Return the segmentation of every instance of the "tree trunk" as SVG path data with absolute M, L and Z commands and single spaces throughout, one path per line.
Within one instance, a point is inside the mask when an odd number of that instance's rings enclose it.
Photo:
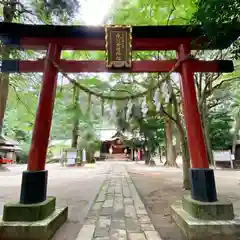
M 72 146 L 71 144 L 72 148 L 77 148 L 78 138 L 78 121 L 76 120 L 75 119 L 73 124 L 72 139 Z
M 151 158 L 150 150 L 149 149 L 146 151 L 145 152 L 146 156 L 145 154 L 146 157 L 145 159 L 145 163 L 147 166 L 150 162 Z
M 179 133 L 181 144 L 182 157 L 183 171 L 183 188 L 186 190 L 190 190 L 191 188 L 190 180 L 189 178 L 190 160 L 188 149 L 187 140 L 185 136 L 185 133 L 181 123 L 177 125 Z
M 148 140 L 146 134 L 144 134 L 144 150 L 145 164 L 148 165 L 150 161 L 150 156 L 149 151 Z M 147 151 L 146 149 L 147 146 Z
M 134 161 L 135 159 L 135 149 L 133 148 L 131 148 L 131 160 Z M 136 159 L 137 159 L 137 158 L 136 157 Z
M 159 146 L 159 155 L 160 161 L 162 164 L 162 153 L 161 146 Z
M 175 137 L 176 135 L 176 153 L 177 155 L 181 155 L 181 141 L 179 132 L 177 129 L 176 133 Z
M 190 161 L 189 153 L 188 148 L 187 140 L 185 136 L 185 133 L 181 117 L 179 113 L 179 111 L 177 99 L 175 94 L 173 93 L 172 97 L 174 110 L 175 115 L 176 119 L 176 124 L 179 134 L 181 145 L 182 158 L 183 170 L 183 188 L 186 190 L 190 190 L 191 186 L 189 177 Z
M 95 162 L 93 156 L 93 152 L 89 150 L 86 150 L 86 156 L 87 160 L 86 158 L 87 162 L 88 163 L 94 163 Z
M 73 123 L 72 138 L 72 148 L 77 148 L 78 139 L 79 119 L 79 113 L 77 111 L 79 104 L 79 89 L 78 87 L 74 85 L 73 91 L 73 95 L 74 109 L 75 110 L 74 115 Z
M 3 124 L 6 107 L 7 103 L 9 88 L 9 74 L 7 73 L 0 73 L 0 137 L 2 134 L 3 128 Z M 3 21 L 6 22 L 12 22 L 13 20 L 16 9 L 16 1 L 14 0 L 10 0 L 4 3 L 3 4 L 3 14 L 4 18 Z M 1 49 L 2 60 L 6 60 L 9 59 L 11 50 L 3 45 Z
M 0 136 L 2 135 L 3 127 L 4 116 L 6 108 L 8 96 L 9 88 L 9 74 L 1 73 L 0 78 Z M 5 53 L 4 55 L 6 56 Z M 8 55 L 9 57 L 9 54 Z
M 235 154 L 236 144 L 238 139 L 238 135 L 240 128 L 240 108 L 239 110 L 235 120 L 236 122 L 234 132 L 233 138 L 232 149 L 232 154 Z
M 165 161 L 164 166 L 170 166 L 177 167 L 176 158 L 176 150 L 174 146 L 173 147 L 172 136 L 172 124 L 171 120 L 167 119 L 166 121 L 165 119 L 165 128 L 166 138 L 167 146 L 167 150 L 166 163 Z
M 213 156 L 211 142 L 209 132 L 209 128 L 208 115 L 208 111 L 206 103 L 204 103 L 202 107 L 202 109 L 200 109 L 201 113 L 201 118 L 203 131 L 205 144 L 207 149 L 208 159 L 210 164 L 213 164 Z

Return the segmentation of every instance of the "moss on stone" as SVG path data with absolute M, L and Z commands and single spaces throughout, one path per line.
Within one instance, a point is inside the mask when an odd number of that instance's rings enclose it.
M 52 214 L 55 209 L 56 203 L 56 198 L 54 197 L 48 197 L 46 201 L 40 203 L 34 204 L 29 204 L 13 203 L 5 204 L 4 206 L 3 217 L 3 221 L 15 221 L 32 222 L 42 220 L 46 218 Z
M 182 200 L 183 208 L 185 211 L 193 217 L 198 219 L 205 220 L 232 220 L 234 217 L 233 204 L 229 201 L 225 199 L 219 198 L 219 200 L 215 202 L 202 202 L 192 199 L 190 195 L 185 195 Z
M 58 209 L 58 208 L 49 216 L 48 217 L 41 221 L 31 222 L 11 222 L 1 221 L 0 219 L 0 239 L 3 240 L 49 240 L 60 226 L 62 226 L 65 221 L 66 221 L 68 213 L 68 208 L 66 207 L 64 208 Z

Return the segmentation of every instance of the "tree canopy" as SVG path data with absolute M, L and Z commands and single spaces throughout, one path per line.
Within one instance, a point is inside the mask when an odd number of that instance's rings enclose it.
M 195 24 L 201 24 L 202 27 L 206 35 L 210 37 L 212 41 L 216 41 L 216 39 L 225 36 L 232 35 L 232 31 L 236 31 L 236 30 L 240 31 L 240 14 L 239 16 L 240 8 L 240 2 L 237 0 L 195 0 L 196 10 L 192 17 L 192 22 Z M 234 45 L 233 52 L 235 58 L 240 58 L 240 45 L 238 40 Z

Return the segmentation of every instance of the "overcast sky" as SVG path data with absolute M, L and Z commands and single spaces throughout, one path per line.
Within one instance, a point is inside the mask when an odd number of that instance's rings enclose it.
M 81 0 L 80 3 L 81 5 L 79 18 L 87 25 L 99 25 L 103 24 L 104 18 L 109 12 L 110 9 L 112 8 L 115 1 L 113 0 Z

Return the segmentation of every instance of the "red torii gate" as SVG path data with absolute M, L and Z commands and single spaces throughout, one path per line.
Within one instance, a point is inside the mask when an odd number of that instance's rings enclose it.
M 105 67 L 105 61 L 72 61 L 60 59 L 61 54 L 61 50 L 106 50 L 105 30 L 104 27 L 70 26 L 30 25 L 8 23 L 2 23 L 0 26 L 0 34 L 5 44 L 25 49 L 39 50 L 47 49 L 47 56 L 45 60 L 26 61 L 20 60 L 11 60 L 3 61 L 1 72 L 43 72 L 43 79 L 33 132 L 31 148 L 28 159 L 28 170 L 23 172 L 20 202 L 25 204 L 34 203 L 38 203 L 46 200 L 47 182 L 47 172 L 45 169 L 45 162 L 51 124 L 57 81 L 57 76 L 58 70 L 53 62 L 59 65 L 59 68 L 65 72 L 134 72 L 138 73 L 143 72 L 169 72 L 178 63 L 178 67 L 174 70 L 182 75 L 181 86 L 188 144 L 192 167 L 190 171 L 192 188 L 192 198 L 196 200 L 208 202 L 213 202 L 217 200 L 214 173 L 209 167 L 207 153 L 204 141 L 202 127 L 197 102 L 194 81 L 194 72 L 233 72 L 233 65 L 232 61 L 202 61 L 189 58 L 192 49 L 223 49 L 227 47 L 238 37 L 237 33 L 213 43 L 208 42 L 206 38 L 202 38 L 202 33 L 199 26 L 191 27 L 189 31 L 189 26 L 154 26 L 132 27 L 132 51 L 150 51 L 175 50 L 178 56 L 178 60 L 150 61 L 132 61 L 132 68 L 123 68 L 119 69 L 109 68 Z

